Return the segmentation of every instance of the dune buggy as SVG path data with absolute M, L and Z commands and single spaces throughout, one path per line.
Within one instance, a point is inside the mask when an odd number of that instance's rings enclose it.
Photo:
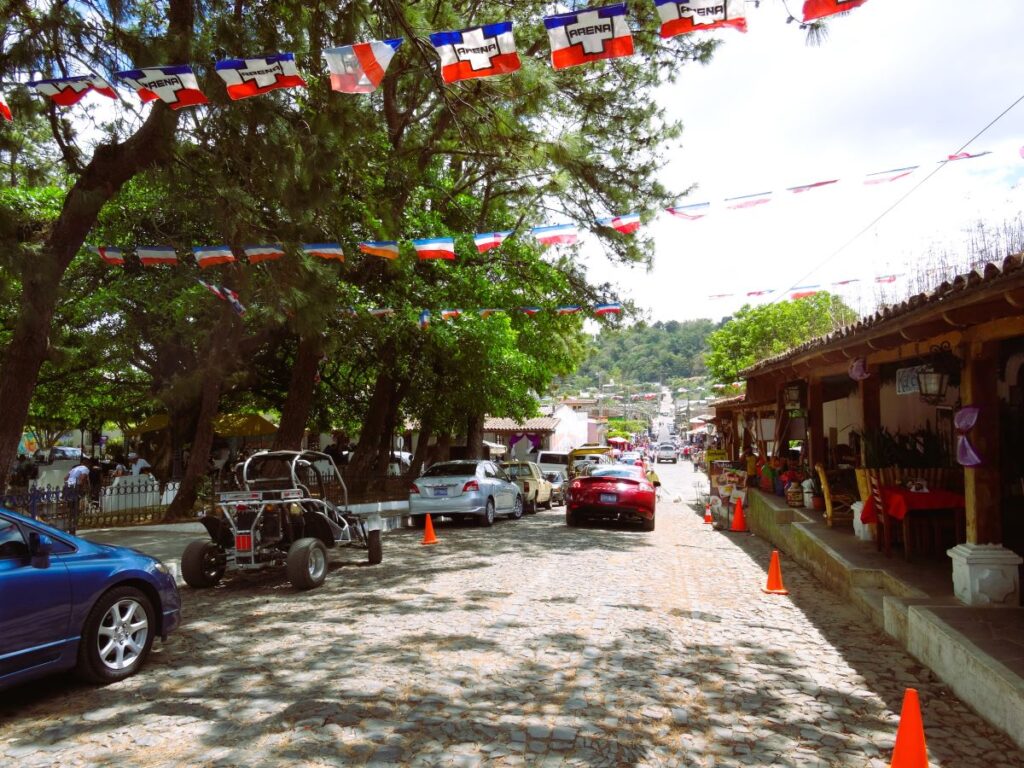
M 354 545 L 367 548 L 369 564 L 378 564 L 382 561 L 381 520 L 378 514 L 362 516 L 349 511 L 346 485 L 331 457 L 326 454 L 312 451 L 264 451 L 253 455 L 236 470 L 238 490 L 219 493 L 217 504 L 200 518 L 211 539 L 191 542 L 184 551 L 181 562 L 182 577 L 193 588 L 211 587 L 219 583 L 227 570 L 250 571 L 284 566 L 291 585 L 298 589 L 311 589 L 324 583 L 328 568 L 328 550 L 340 545 Z

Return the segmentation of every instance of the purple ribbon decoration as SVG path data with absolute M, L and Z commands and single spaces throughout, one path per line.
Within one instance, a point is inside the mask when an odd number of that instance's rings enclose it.
M 981 409 L 974 406 L 967 406 L 958 411 L 954 418 L 954 424 L 958 434 L 957 441 L 957 460 L 960 465 L 967 467 L 974 467 L 982 464 L 982 460 L 970 443 L 967 434 L 976 424 Z

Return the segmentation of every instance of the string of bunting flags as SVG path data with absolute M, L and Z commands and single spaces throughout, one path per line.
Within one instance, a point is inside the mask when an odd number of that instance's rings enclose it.
M 827 284 L 812 284 L 797 286 L 787 290 L 790 300 L 797 300 L 810 297 L 829 288 L 834 290 L 849 286 L 854 286 L 864 282 L 859 278 L 851 278 L 831 282 Z M 707 296 L 708 299 L 717 300 L 732 298 L 754 298 L 770 296 L 781 293 L 783 289 L 757 289 L 744 292 L 711 294 Z M 881 285 L 895 283 L 904 273 L 875 276 L 871 282 Z
M 552 67 L 557 70 L 634 55 L 633 32 L 628 22 L 626 2 L 545 16 L 543 20 L 550 46 Z M 429 34 L 429 38 L 440 60 L 440 74 L 445 83 L 510 74 L 522 68 L 511 21 Z M 323 51 L 332 90 L 349 94 L 369 94 L 376 90 L 403 41 L 401 37 L 329 48 Z M 282 89 L 307 87 L 292 53 L 282 52 L 265 56 L 215 61 L 214 71 L 223 80 L 230 100 L 246 99 Z M 666 39 L 695 32 L 730 28 L 746 33 L 745 0 L 653 0 L 660 21 L 659 36 Z M 176 64 L 125 70 L 113 73 L 113 79 L 135 91 L 143 103 L 161 101 L 174 110 L 208 104 L 191 65 Z M 61 107 L 74 106 L 90 91 L 115 100 L 118 94 L 111 82 L 97 73 L 37 80 L 23 84 Z M 856 8 L 867 0 L 804 0 L 803 22 L 813 21 Z M 13 120 L 11 110 L 0 93 L 0 118 Z

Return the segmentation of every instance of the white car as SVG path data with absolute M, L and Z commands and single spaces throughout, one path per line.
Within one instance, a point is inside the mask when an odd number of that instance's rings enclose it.
M 664 442 L 658 445 L 655 456 L 657 463 L 666 462 L 677 463 L 678 459 L 678 452 L 675 445 L 670 442 Z
M 424 525 L 426 514 L 476 520 L 478 525 L 489 526 L 493 524 L 496 515 L 506 515 L 513 519 L 522 518 L 525 503 L 519 488 L 502 468 L 488 460 L 461 460 L 442 462 L 433 465 L 410 485 L 409 513 L 416 525 Z

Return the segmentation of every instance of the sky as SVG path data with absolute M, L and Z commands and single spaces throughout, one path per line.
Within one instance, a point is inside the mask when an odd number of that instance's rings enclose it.
M 1024 2 L 1009 0 L 968 3 L 963 0 L 873 0 L 845 15 L 829 19 L 829 37 L 821 47 L 808 46 L 797 24 L 787 24 L 782 0 L 762 0 L 759 8 L 747 3 L 749 32 L 714 31 L 723 42 L 709 65 L 688 65 L 675 82 L 656 93 L 661 106 L 685 127 L 679 146 L 665 149 L 662 182 L 673 191 L 696 187 L 677 204 L 711 202 L 708 216 L 693 223 L 662 213 L 646 226 L 656 245 L 652 270 L 611 264 L 591 237 L 582 249 L 592 280 L 616 283 L 623 295 L 646 309 L 650 320 L 721 319 L 745 304 L 787 298 L 795 287 L 815 284 L 841 293 L 860 313 L 872 312 L 879 301 L 900 300 L 913 292 L 935 249 L 964 250 L 965 230 L 982 219 L 997 225 L 1024 212 L 1024 101 L 967 148 L 971 152 L 991 151 L 987 157 L 950 163 L 868 231 L 848 245 L 855 235 L 1024 94 L 1024 58 L 1021 54 Z M 753 209 L 725 211 L 722 199 L 774 190 L 773 202 Z M 922 168 L 901 181 L 865 187 L 865 174 L 919 164 Z M 797 195 L 784 188 L 836 178 L 839 183 Z M 747 291 L 776 290 L 765 298 L 747 298 Z M 900 275 L 893 284 L 877 284 L 876 276 Z M 861 281 L 843 288 L 829 284 L 851 278 Z M 801 0 L 789 0 L 789 7 L 799 14 Z M 735 294 L 730 298 L 709 299 L 715 294 Z

